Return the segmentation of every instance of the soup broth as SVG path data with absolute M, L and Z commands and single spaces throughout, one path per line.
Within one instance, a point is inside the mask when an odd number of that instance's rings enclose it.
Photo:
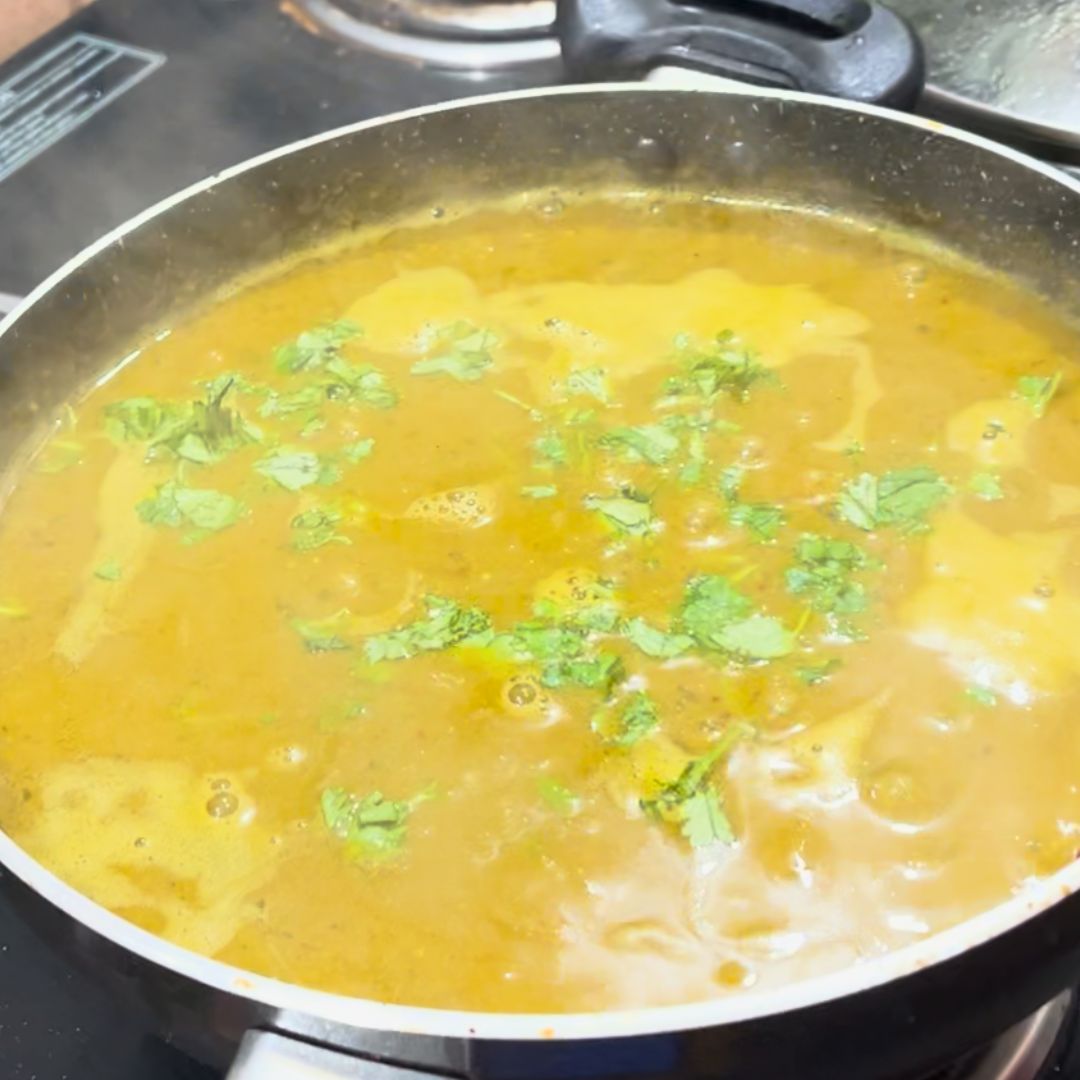
M 684 204 L 644 207 L 603 199 L 549 213 L 490 207 L 451 222 L 403 226 L 269 276 L 185 318 L 71 407 L 59 430 L 17 477 L 0 519 L 0 824 L 45 866 L 114 912 L 181 945 L 254 971 L 330 991 L 414 1005 L 500 1011 L 598 1010 L 674 1003 L 769 987 L 860 962 L 962 921 L 1075 858 L 1080 820 L 1080 410 L 1070 366 L 1077 337 L 1035 300 L 939 256 L 790 212 Z

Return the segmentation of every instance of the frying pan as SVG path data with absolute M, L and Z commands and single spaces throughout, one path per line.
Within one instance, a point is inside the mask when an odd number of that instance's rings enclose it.
M 1049 167 L 985 139 L 878 107 L 776 89 L 683 90 L 623 84 L 516 93 L 427 108 L 326 133 L 246 162 L 168 199 L 109 234 L 47 279 L 0 326 L 0 463 L 13 462 L 44 434 L 49 417 L 114 359 L 237 276 L 358 228 L 525 192 L 570 201 L 599 187 L 773 205 L 842 216 L 905 232 L 997 269 L 1048 298 L 1067 319 L 1080 315 L 1080 184 Z M 1057 995 L 1080 970 L 1080 862 L 1024 887 L 1006 902 L 960 925 L 885 956 L 791 985 L 680 1006 L 593 1014 L 511 1015 L 422 1009 L 338 996 L 259 976 L 184 950 L 113 915 L 55 877 L 0 833 L 0 886 L 44 940 L 96 975 L 146 1022 L 206 1061 L 232 1066 L 231 1080 L 337 1077 L 401 1080 L 429 1075 L 511 1080 L 690 1077 L 894 1080 L 937 1065 L 1003 1031 Z M 459 948 L 469 949 L 469 929 L 462 926 Z

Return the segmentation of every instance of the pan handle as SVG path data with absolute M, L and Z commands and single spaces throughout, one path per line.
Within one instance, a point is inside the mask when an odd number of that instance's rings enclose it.
M 905 21 L 889 9 L 868 0 L 703 0 L 691 4 L 676 0 L 557 0 L 556 25 L 565 63 L 572 77 L 584 81 L 640 78 L 658 66 L 675 66 L 746 82 L 910 109 L 923 89 L 925 69 L 921 43 Z
M 245 1034 L 226 1080 L 435 1080 L 435 1074 L 404 1068 L 350 1055 L 321 1045 L 310 1043 L 275 1032 L 252 1029 Z

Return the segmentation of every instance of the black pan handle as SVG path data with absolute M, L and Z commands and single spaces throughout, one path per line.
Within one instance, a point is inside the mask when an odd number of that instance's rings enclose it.
M 925 71 L 921 43 L 906 22 L 890 10 L 867 0 L 702 0 L 694 5 L 670 0 L 557 0 L 557 28 L 567 69 L 573 78 L 585 81 L 640 78 L 656 67 L 677 66 L 760 85 L 793 89 L 901 108 L 913 108 L 922 88 Z

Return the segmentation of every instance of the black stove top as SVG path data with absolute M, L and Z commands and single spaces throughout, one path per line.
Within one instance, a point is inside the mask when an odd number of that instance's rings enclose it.
M 100 0 L 0 66 L 0 300 L 24 294 L 66 259 L 117 224 L 170 193 L 262 151 L 339 125 L 440 100 L 560 81 L 562 70 L 547 32 L 554 7 L 552 0 L 517 0 L 488 7 L 470 0 L 432 5 L 421 0 Z M 89 975 L 69 968 L 25 927 L 0 893 L 0 1080 L 220 1080 L 220 1074 L 193 1061 L 144 1028 L 100 989 Z M 934 1080 L 1045 1080 L 1080 1077 L 1078 1010 L 1074 1003 L 1013 1043 L 1036 1048 L 1020 1065 L 1005 1041 L 939 1074 Z M 428 26 L 428 15 L 450 12 L 450 26 Z M 383 17 L 383 26 L 370 27 L 363 20 L 373 12 Z
M 330 4 L 276 3 L 271 0 L 100 0 L 1 66 L 0 78 L 0 292 L 21 295 L 86 244 L 150 204 L 222 168 L 282 144 L 344 124 L 437 101 L 557 81 L 561 65 L 543 61 L 492 68 L 438 68 L 348 44 L 344 38 L 356 19 L 326 19 Z

